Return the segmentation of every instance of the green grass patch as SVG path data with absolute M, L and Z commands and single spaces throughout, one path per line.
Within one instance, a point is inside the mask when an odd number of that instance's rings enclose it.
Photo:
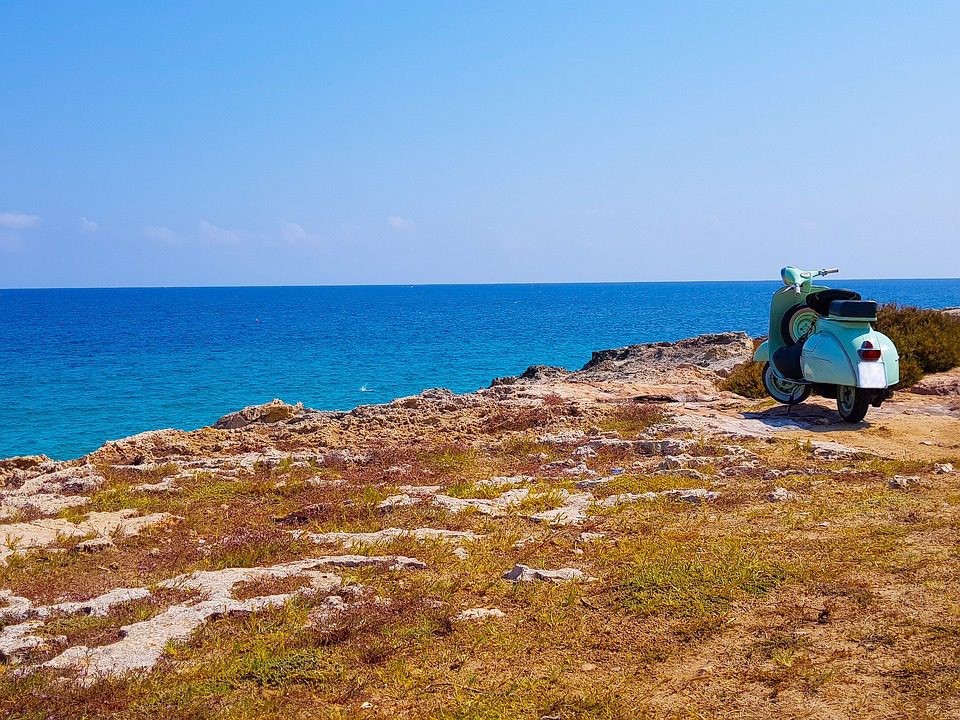
M 771 560 L 762 547 L 725 542 L 709 547 L 697 547 L 660 538 L 656 538 L 637 547 L 625 570 L 618 588 L 619 601 L 629 609 L 641 615 L 659 614 L 676 617 L 692 617 L 712 615 L 725 611 L 733 602 L 751 597 L 761 597 L 785 581 L 788 573 L 785 567 Z

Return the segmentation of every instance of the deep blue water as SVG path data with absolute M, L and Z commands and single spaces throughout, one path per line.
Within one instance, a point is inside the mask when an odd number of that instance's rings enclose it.
M 277 397 L 321 409 L 347 409 L 441 386 L 464 392 L 488 385 L 492 377 L 519 373 L 532 363 L 580 368 L 595 349 L 729 330 L 766 333 L 767 300 L 779 282 L 708 283 L 127 289 L 0 290 L 0 457 L 35 452 L 68 459 L 94 450 L 108 440 L 163 426 L 190 429 L 209 424 L 227 412 Z M 855 288 L 868 298 L 931 307 L 960 305 L 960 280 L 839 281 L 831 286 Z

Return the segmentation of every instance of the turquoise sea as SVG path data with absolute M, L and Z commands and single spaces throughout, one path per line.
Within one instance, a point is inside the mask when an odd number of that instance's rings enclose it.
M 0 457 L 41 452 L 59 459 L 78 457 L 111 439 L 163 427 L 190 429 L 209 424 L 227 412 L 277 397 L 321 409 L 347 409 L 441 386 L 464 392 L 488 385 L 493 377 L 520 373 L 531 363 L 580 368 L 593 350 L 728 330 L 765 334 L 768 299 L 778 282 L 604 284 L 0 290 Z M 870 299 L 931 307 L 960 305 L 960 280 L 838 280 L 830 285 L 855 289 Z

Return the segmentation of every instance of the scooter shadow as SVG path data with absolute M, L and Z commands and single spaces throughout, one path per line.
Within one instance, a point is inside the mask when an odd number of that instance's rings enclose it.
M 822 406 L 812 403 L 805 403 L 790 407 L 783 405 L 779 405 L 760 411 L 741 413 L 744 418 L 757 420 L 769 426 L 783 429 L 792 427 L 818 432 L 835 432 L 860 430 L 870 427 L 870 423 L 866 421 L 853 424 L 844 422 L 839 416 L 835 408 Z

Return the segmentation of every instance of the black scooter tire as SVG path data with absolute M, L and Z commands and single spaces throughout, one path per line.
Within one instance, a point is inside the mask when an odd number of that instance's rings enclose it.
M 803 402 L 809 397 L 811 390 L 810 386 L 798 384 L 794 387 L 789 389 L 777 386 L 777 379 L 769 362 L 763 364 L 762 373 L 762 381 L 765 389 L 770 397 L 780 403 L 792 406 Z
M 844 421 L 851 424 L 855 424 L 863 421 L 870 405 L 871 397 L 869 393 L 863 389 L 849 386 L 839 386 L 837 389 L 837 406 L 838 412 Z M 845 403 L 844 396 L 849 392 L 853 393 L 852 402 L 849 397 Z

